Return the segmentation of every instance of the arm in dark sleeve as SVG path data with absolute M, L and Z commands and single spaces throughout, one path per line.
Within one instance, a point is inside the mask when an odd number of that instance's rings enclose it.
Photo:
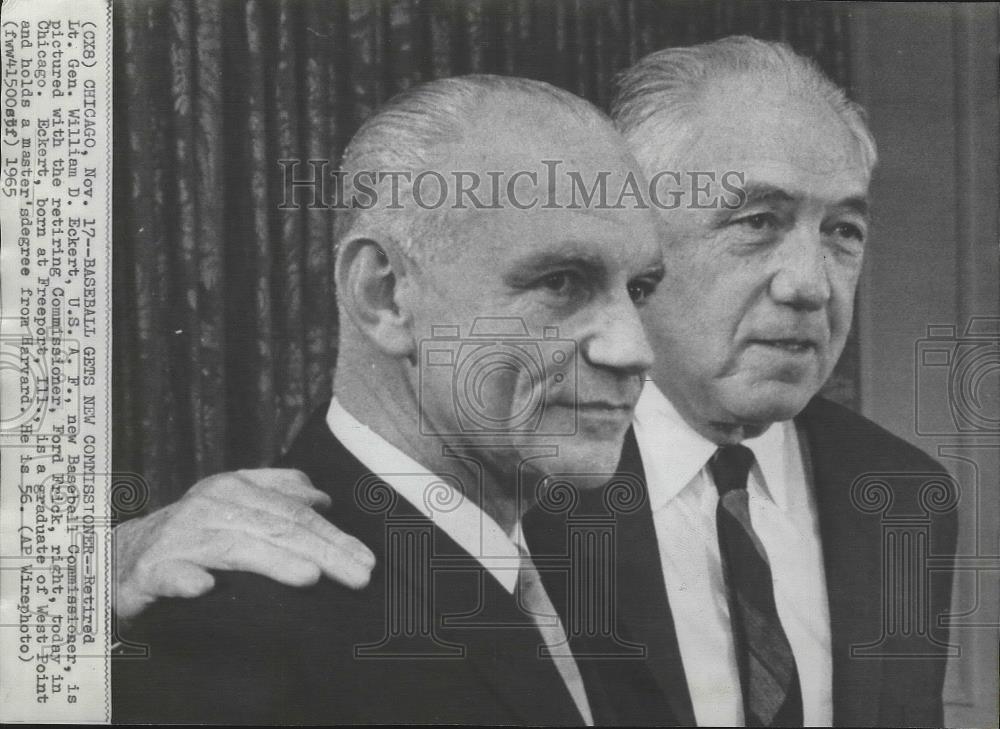
M 130 627 L 126 636 L 129 642 L 149 645 L 149 658 L 119 658 L 112 661 L 113 723 L 211 723 L 244 724 L 289 722 L 288 710 L 296 674 L 287 666 L 290 650 L 281 634 L 283 622 L 280 610 L 271 610 L 259 596 L 272 592 L 264 579 L 237 573 L 226 577 L 227 585 L 219 585 L 210 595 L 192 600 L 171 599 L 157 602 Z

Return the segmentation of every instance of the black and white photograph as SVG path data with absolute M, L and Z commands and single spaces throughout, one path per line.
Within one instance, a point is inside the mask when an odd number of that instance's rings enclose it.
M 754 726 L 997 727 L 1000 600 L 1000 4 L 815 2 L 764 0 L 16 0 L 3 3 L 2 219 L 0 592 L 0 717 L 4 722 L 245 725 Z

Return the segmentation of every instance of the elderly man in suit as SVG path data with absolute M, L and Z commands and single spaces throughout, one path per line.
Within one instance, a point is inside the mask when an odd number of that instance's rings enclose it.
M 610 120 L 584 100 L 538 81 L 494 76 L 469 76 L 432 82 L 396 97 L 364 124 L 345 152 L 346 196 L 367 196 L 338 218 L 336 268 L 340 329 L 334 400 L 307 424 L 279 465 L 299 470 L 329 495 L 343 524 L 375 552 L 377 578 L 360 592 L 329 581 L 303 592 L 248 573 L 232 574 L 210 594 L 193 600 L 162 601 L 142 615 L 130 634 L 150 645 L 149 659 L 114 664 L 114 720 L 120 722 L 571 724 L 627 723 L 587 690 L 573 656 L 559 650 L 566 637 L 518 528 L 548 472 L 612 472 L 653 357 L 638 314 L 664 273 L 653 217 L 648 210 L 570 204 L 568 187 L 550 197 L 542 178 L 545 160 L 560 159 L 586 180 L 604 175 L 615 185 L 640 172 Z M 435 196 L 412 187 L 376 198 L 349 181 L 368 170 L 418 177 L 426 169 L 447 182 L 454 171 L 503 182 L 483 206 Z M 430 554 L 451 566 L 444 575 L 428 575 Z M 449 624 L 459 614 L 476 625 Z
M 912 630 L 893 630 L 891 574 L 903 565 L 888 561 L 881 520 L 864 509 L 874 474 L 902 512 L 930 514 L 929 550 L 940 557 L 954 554 L 956 514 L 928 503 L 928 486 L 951 483 L 940 464 L 869 421 L 816 396 L 844 348 L 869 228 L 867 192 L 877 152 L 861 113 L 815 66 L 783 45 L 729 37 L 718 42 L 656 52 L 621 75 L 613 116 L 651 183 L 666 267 L 665 283 L 642 313 L 656 356 L 617 470 L 642 475 L 648 497 L 643 508 L 619 518 L 616 556 L 619 637 L 646 647 L 644 661 L 613 659 L 586 662 L 585 677 L 612 697 L 633 689 L 644 695 L 648 722 L 709 725 L 940 725 L 946 637 L 932 627 L 950 602 L 950 574 L 922 575 Z M 167 546 L 176 518 L 124 536 L 150 540 L 151 549 L 126 549 L 137 606 L 161 593 L 184 590 L 171 565 L 188 561 L 217 568 L 226 566 Z M 565 554 L 566 529 L 553 514 L 535 511 L 524 522 L 533 553 Z M 317 559 L 326 573 L 350 581 L 366 559 Z M 735 173 L 742 182 L 738 204 L 729 206 L 725 179 Z M 228 498 L 234 509 L 262 498 L 256 487 Z
M 868 188 L 877 150 L 860 111 L 818 69 L 783 45 L 732 37 L 715 43 L 652 53 L 622 75 L 612 115 L 651 181 L 665 169 L 696 175 L 704 187 L 667 175 L 663 197 L 680 203 L 659 215 L 667 271 L 661 290 L 642 314 L 657 358 L 639 404 L 620 470 L 644 473 L 649 507 L 619 523 L 623 635 L 649 646 L 648 662 L 680 723 L 706 725 L 941 725 L 946 631 L 934 631 L 934 621 L 949 609 L 951 574 L 921 574 L 926 592 L 905 599 L 921 627 L 874 648 L 891 628 L 892 573 L 903 561 L 888 562 L 881 519 L 864 510 L 873 478 L 887 483 L 899 511 L 932 516 L 930 552 L 952 556 L 956 537 L 955 511 L 938 514 L 928 491 L 953 485 L 939 463 L 869 421 L 816 395 L 844 349 L 869 229 Z M 738 207 L 706 204 L 722 198 L 726 173 L 741 175 L 743 195 Z

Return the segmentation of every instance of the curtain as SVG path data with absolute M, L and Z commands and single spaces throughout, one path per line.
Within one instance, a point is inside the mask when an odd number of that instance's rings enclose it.
M 270 463 L 310 411 L 329 396 L 338 335 L 332 273 L 332 212 L 327 210 L 282 210 L 282 159 L 327 159 L 336 167 L 344 146 L 361 122 L 389 96 L 421 81 L 470 72 L 513 74 L 549 81 L 607 108 L 613 75 L 653 50 L 739 33 L 786 42 L 814 58 L 838 83 L 849 84 L 845 8 L 838 4 L 726 1 L 394 0 L 268 1 L 262 0 L 134 0 L 115 4 L 113 452 L 116 471 L 140 475 L 150 487 L 152 506 L 173 501 L 204 474 Z M 828 389 L 836 400 L 857 405 L 857 346 L 852 339 Z

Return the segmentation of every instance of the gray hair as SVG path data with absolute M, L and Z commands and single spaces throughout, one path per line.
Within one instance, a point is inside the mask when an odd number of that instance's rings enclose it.
M 800 55 L 783 43 L 764 41 L 746 36 L 731 36 L 711 42 L 685 47 L 664 49 L 648 55 L 616 78 L 616 93 L 612 108 L 612 116 L 618 129 L 628 141 L 632 151 L 649 174 L 652 168 L 666 168 L 678 160 L 664 158 L 671 152 L 676 156 L 682 145 L 690 143 L 697 130 L 695 125 L 698 106 L 709 85 L 722 79 L 740 76 L 756 77 L 770 86 L 783 82 L 790 92 L 827 102 L 843 121 L 857 141 L 867 170 L 872 171 L 877 161 L 877 150 L 862 107 L 848 99 L 844 91 L 829 79 L 812 59 Z
M 345 150 L 341 166 L 344 182 L 342 200 L 349 201 L 356 190 L 352 183 L 356 173 L 386 171 L 418 173 L 440 167 L 439 149 L 460 140 L 471 131 L 472 120 L 483 104 L 498 94 L 529 97 L 538 104 L 546 104 L 573 123 L 589 128 L 604 128 L 613 134 L 613 125 L 609 117 L 588 102 L 570 92 L 537 80 L 485 74 L 472 74 L 425 83 L 394 96 L 361 126 Z M 420 255 L 448 236 L 448 229 L 443 220 L 444 210 L 419 210 L 400 194 L 398 207 L 390 210 L 379 204 L 367 210 L 354 208 L 338 211 L 334 232 L 337 245 L 356 233 L 366 234 L 373 229 L 392 238 L 408 255 Z M 382 200 L 388 199 L 389 179 L 381 186 L 373 185 Z

